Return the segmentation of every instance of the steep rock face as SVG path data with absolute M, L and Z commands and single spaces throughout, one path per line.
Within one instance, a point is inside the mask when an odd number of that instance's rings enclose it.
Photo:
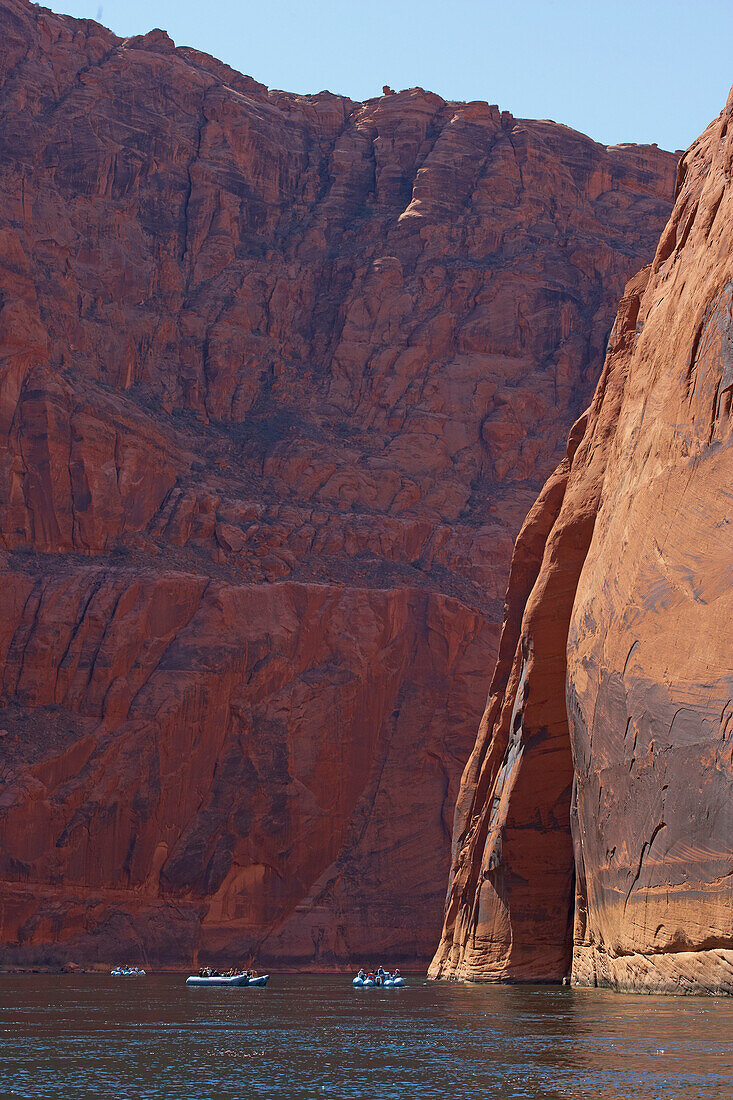
M 6 766 L 16 776 L 3 800 L 4 923 L 27 949 L 8 957 L 45 958 L 31 946 L 63 932 L 65 950 L 84 961 L 113 957 L 122 941 L 160 963 L 173 964 L 203 951 L 207 958 L 254 950 L 286 962 L 323 964 L 357 955 L 363 941 L 406 960 L 432 931 L 431 909 L 441 904 L 442 845 L 431 851 L 411 822 L 418 818 L 429 835 L 447 836 L 462 742 L 457 724 L 472 705 L 486 652 L 486 625 L 452 599 L 413 590 L 376 591 L 285 583 L 243 587 L 184 574 L 137 574 L 134 580 L 98 569 L 38 579 L 14 575 L 3 600 L 3 646 L 6 680 L 23 706 L 6 708 Z M 459 701 L 457 717 L 448 710 L 446 680 Z M 410 899 L 423 897 L 427 915 Z
M 96 24 L 52 15 L 21 0 L 0 0 L 0 541 L 3 557 L 0 844 L 4 957 L 21 961 L 131 957 L 170 964 L 250 953 L 294 965 L 337 965 L 363 952 L 427 962 L 439 930 L 453 801 L 483 703 L 483 672 L 494 660 L 512 541 L 572 422 L 591 395 L 617 296 L 629 274 L 648 258 L 669 211 L 676 158 L 652 147 L 605 148 L 555 123 L 518 121 L 486 103 L 454 104 L 418 89 L 358 104 L 327 93 L 306 97 L 272 91 L 156 31 L 123 42 Z
M 443 938 L 430 970 L 434 976 L 557 980 L 571 970 L 575 983 L 661 991 L 733 991 L 733 708 L 733 555 L 732 518 L 733 272 L 732 100 L 680 162 L 676 204 L 651 265 L 628 283 L 610 339 L 608 356 L 591 407 L 571 431 L 567 454 L 546 485 L 517 539 L 508 587 L 505 623 L 488 706 L 459 794 L 454 833 L 454 859 Z
M 636 325 L 639 330 L 593 535 L 576 594 L 568 641 L 568 709 L 577 777 L 575 843 L 578 854 L 580 907 L 573 967 L 575 981 L 630 987 L 733 991 L 733 269 L 732 97 L 726 109 L 684 157 L 676 209 L 659 245 Z

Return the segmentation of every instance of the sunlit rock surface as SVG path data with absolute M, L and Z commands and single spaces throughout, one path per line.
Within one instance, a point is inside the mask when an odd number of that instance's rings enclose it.
M 606 363 L 590 409 L 571 431 L 567 455 L 547 483 L 517 539 L 508 589 L 506 618 L 488 706 L 459 796 L 454 835 L 454 858 L 444 933 L 430 972 L 436 976 L 556 980 L 571 970 L 574 982 L 648 991 L 733 992 L 733 463 L 731 407 L 733 392 L 733 138 L 733 99 L 680 162 L 676 204 L 652 263 L 628 284 L 612 331 Z
M 440 930 L 454 798 L 485 699 L 485 673 L 495 660 L 511 548 L 520 524 L 596 383 L 614 310 L 626 278 L 650 257 L 670 209 L 676 158 L 651 146 L 606 148 L 554 122 L 523 122 L 484 103 L 455 104 L 418 89 L 359 103 L 326 93 L 305 97 L 270 90 L 209 57 L 174 45 L 161 30 L 123 42 L 96 24 L 57 16 L 21 0 L 0 0 L 0 540 L 2 548 L 0 864 L 3 959 L 19 962 L 105 959 L 180 964 L 250 955 L 300 967 L 360 961 L 428 962 Z

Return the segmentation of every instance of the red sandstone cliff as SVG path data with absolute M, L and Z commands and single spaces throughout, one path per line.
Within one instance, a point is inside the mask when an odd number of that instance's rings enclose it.
M 335 95 L 299 96 L 272 91 L 156 31 L 123 42 L 96 24 L 56 16 L 21 0 L 0 0 L 0 541 L 1 552 L 0 935 L 8 961 L 128 958 L 173 963 L 258 952 L 259 958 L 320 967 L 379 953 L 396 961 L 427 960 L 439 933 L 453 802 L 483 703 L 485 670 L 494 661 L 512 541 L 571 424 L 592 393 L 615 303 L 628 276 L 649 258 L 670 208 L 675 158 L 652 147 L 605 148 L 555 123 L 519 121 L 484 103 L 455 104 L 418 89 L 357 104 Z
M 727 108 L 680 161 L 675 209 L 658 245 L 654 263 L 629 282 L 612 332 L 607 359 L 592 404 L 570 433 L 567 455 L 551 476 L 525 523 L 514 549 L 500 652 L 479 736 L 462 782 L 455 822 L 454 860 L 442 941 L 430 970 L 434 976 L 557 981 L 572 969 L 574 983 L 679 992 L 733 992 L 733 462 L 731 404 L 733 389 L 733 111 L 733 92 Z

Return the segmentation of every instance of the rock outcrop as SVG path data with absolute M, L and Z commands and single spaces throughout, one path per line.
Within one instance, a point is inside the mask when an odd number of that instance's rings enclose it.
M 607 358 L 591 407 L 571 430 L 567 453 L 543 489 L 516 542 L 507 594 L 505 622 L 488 705 L 461 788 L 455 822 L 453 863 L 443 937 L 430 971 L 435 976 L 520 980 L 558 980 L 571 971 L 574 983 L 650 991 L 733 992 L 733 461 L 731 405 L 733 392 L 733 93 L 725 110 L 679 162 L 676 203 L 651 265 L 628 283 L 609 342 Z
M 22 0 L 0 0 L 0 546 L 2 552 L 0 861 L 2 958 L 23 962 L 130 958 L 171 965 L 249 955 L 294 966 L 338 966 L 357 956 L 427 963 L 439 933 L 453 804 L 484 702 L 484 674 L 495 658 L 511 548 L 522 520 L 597 380 L 613 310 L 626 278 L 649 258 L 670 210 L 676 157 L 652 147 L 603 147 L 561 125 L 517 120 L 485 103 L 450 103 L 417 88 L 358 104 L 329 93 L 304 97 L 271 90 L 157 31 L 123 41 L 93 22 L 57 16 Z

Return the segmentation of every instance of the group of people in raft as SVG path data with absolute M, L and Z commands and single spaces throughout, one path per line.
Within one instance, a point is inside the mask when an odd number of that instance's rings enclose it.
M 250 979 L 258 977 L 258 972 L 255 970 L 242 968 L 238 969 L 230 968 L 222 972 L 215 968 L 208 967 L 204 967 L 199 970 L 198 977 L 235 977 L 244 976 Z
M 376 985 L 381 985 L 389 980 L 394 981 L 401 978 L 400 968 L 396 968 L 393 974 L 386 970 L 380 965 L 376 971 L 360 969 L 357 975 L 357 980 L 364 982 L 371 981 Z

